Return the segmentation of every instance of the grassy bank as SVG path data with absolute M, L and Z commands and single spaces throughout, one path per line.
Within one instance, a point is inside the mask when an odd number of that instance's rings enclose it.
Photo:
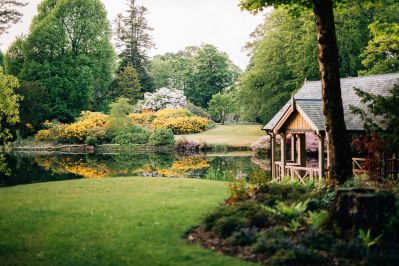
M 256 141 L 265 134 L 261 129 L 263 127 L 260 125 L 248 125 L 234 124 L 232 125 L 218 125 L 214 128 L 210 130 L 197 134 L 183 135 L 189 140 L 198 141 L 202 140 L 211 145 L 220 145 L 222 144 L 230 146 L 241 147 L 249 146 Z M 177 139 L 181 136 L 176 136 Z
M 250 265 L 245 262 L 210 251 L 197 246 L 188 245 L 182 237 L 187 230 L 199 223 L 201 217 L 215 208 L 227 197 L 226 184 L 219 182 L 183 179 L 150 179 L 135 177 L 133 178 L 117 178 L 68 181 L 37 184 L 0 189 L 0 260 L 2 265 L 210 265 Z

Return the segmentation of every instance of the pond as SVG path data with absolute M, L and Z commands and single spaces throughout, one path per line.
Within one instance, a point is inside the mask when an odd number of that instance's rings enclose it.
M 256 158 L 249 152 L 239 152 L 216 154 L 197 154 L 155 153 L 100 154 L 74 154 L 38 152 L 34 153 L 27 153 L 20 152 L 9 154 L 0 154 L 0 186 L 13 186 L 21 184 L 87 178 L 102 178 L 124 176 L 167 177 L 180 177 L 195 178 L 224 181 L 232 181 L 241 178 L 253 183 L 258 183 L 269 179 L 269 161 L 265 158 Z

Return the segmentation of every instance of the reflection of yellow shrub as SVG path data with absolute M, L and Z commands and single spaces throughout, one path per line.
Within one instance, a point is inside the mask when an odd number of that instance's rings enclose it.
M 158 169 L 158 174 L 163 176 L 170 177 L 184 176 L 186 174 L 194 170 L 204 169 L 209 167 L 209 165 L 206 159 L 196 156 L 197 157 L 192 157 L 181 160 L 177 160 L 173 162 L 171 168 L 165 169 Z
M 206 118 L 195 116 L 191 116 L 193 117 L 185 117 L 171 118 L 159 121 L 157 124 L 153 123 L 153 127 L 158 128 L 164 128 L 171 129 L 174 133 L 175 134 L 186 134 L 199 133 L 205 131 L 207 126 L 209 125 L 209 120 Z
M 71 173 L 82 176 L 86 178 L 98 178 L 108 176 L 109 174 L 108 170 L 106 168 L 102 169 L 93 168 L 85 165 L 83 164 L 77 164 L 73 165 L 65 165 L 65 171 L 69 173 Z
M 37 157 L 36 160 L 39 166 L 40 166 L 47 170 L 51 170 L 57 173 L 65 174 L 70 173 L 81 176 L 85 178 L 98 178 L 108 176 L 112 173 L 111 172 L 106 165 L 101 164 L 97 164 L 94 166 L 89 165 L 82 160 L 78 160 L 76 161 L 70 158 L 64 158 L 60 160 L 56 157 L 51 157 L 47 158 Z

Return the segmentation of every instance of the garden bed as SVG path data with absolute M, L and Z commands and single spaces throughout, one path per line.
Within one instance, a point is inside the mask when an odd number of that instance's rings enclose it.
M 341 228 L 330 214 L 336 197 L 336 191 L 331 189 L 300 185 L 295 183 L 287 184 L 280 184 L 271 183 L 258 187 L 248 187 L 244 184 L 232 184 L 232 196 L 217 210 L 205 218 L 202 224 L 187 233 L 186 238 L 191 243 L 197 243 L 207 248 L 219 251 L 227 255 L 239 257 L 246 260 L 257 262 L 267 265 L 399 265 L 399 259 L 399 236 L 398 232 L 399 220 L 399 201 L 396 194 L 394 213 L 384 216 L 384 206 L 380 206 L 379 210 L 383 210 L 380 222 L 380 228 L 361 227 Z M 365 199 L 369 200 L 375 194 L 367 194 Z M 368 219 L 363 216 L 361 221 L 367 223 Z M 349 219 L 344 222 L 350 223 Z

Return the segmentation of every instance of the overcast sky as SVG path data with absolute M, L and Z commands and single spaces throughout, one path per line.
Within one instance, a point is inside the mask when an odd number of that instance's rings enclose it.
M 148 18 L 150 25 L 154 30 L 152 34 L 157 48 L 151 51 L 151 55 L 160 54 L 167 52 L 175 52 L 189 45 L 199 45 L 202 43 L 211 43 L 229 55 L 233 62 L 242 68 L 245 68 L 249 60 L 245 54 L 241 50 L 245 43 L 249 39 L 249 35 L 263 20 L 263 15 L 261 14 L 254 16 L 240 10 L 238 6 L 239 0 L 138 0 L 138 4 L 146 6 L 149 11 Z M 28 5 L 22 9 L 24 16 L 20 23 L 12 26 L 8 33 L 0 37 L 0 49 L 4 51 L 17 35 L 27 32 L 31 21 L 36 12 L 37 4 L 42 0 L 30 0 Z M 106 7 L 109 19 L 113 20 L 118 13 L 126 9 L 126 0 L 102 0 Z

